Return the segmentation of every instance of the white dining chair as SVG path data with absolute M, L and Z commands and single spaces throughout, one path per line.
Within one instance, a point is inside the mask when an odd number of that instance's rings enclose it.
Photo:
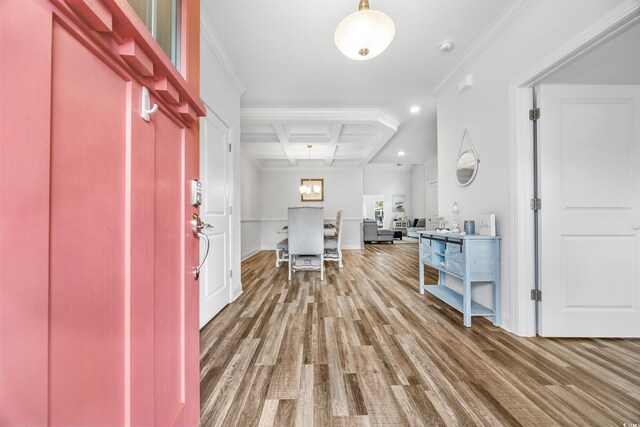
M 288 245 L 289 267 L 289 281 L 292 277 L 292 273 L 298 270 L 320 270 L 321 276 L 321 280 L 324 280 L 324 209 L 320 207 L 292 207 L 288 209 Z
M 276 268 L 279 268 L 281 262 L 287 262 L 289 261 L 288 252 L 288 238 L 287 238 L 277 243 L 276 248 Z
M 336 226 L 336 235 L 329 237 L 325 237 L 324 243 L 325 251 L 324 259 L 327 261 L 331 261 L 338 262 L 339 268 L 343 268 L 342 254 L 341 250 L 342 222 L 342 209 L 337 212 L 335 228 Z

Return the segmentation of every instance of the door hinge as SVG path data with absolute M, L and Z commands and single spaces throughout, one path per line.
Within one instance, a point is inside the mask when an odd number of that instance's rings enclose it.
M 229 271 L 230 275 L 230 278 L 233 278 L 233 270 L 231 270 Z
M 531 300 L 534 301 L 541 301 L 541 290 L 533 289 L 531 291 Z
M 228 145 L 229 152 L 232 152 L 232 145 L 230 142 Z
M 540 117 L 540 108 L 536 108 L 529 110 L 529 118 L 531 121 L 535 121 L 539 119 Z
M 541 210 L 541 199 L 539 198 L 535 198 L 537 199 L 531 199 L 530 202 L 530 206 L 531 210 L 537 211 Z
M 232 206 L 230 206 L 229 209 L 229 215 L 232 215 Z

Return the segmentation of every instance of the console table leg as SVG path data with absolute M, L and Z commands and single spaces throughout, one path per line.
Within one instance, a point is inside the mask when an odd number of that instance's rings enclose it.
M 496 279 L 493 284 L 493 307 L 494 313 L 493 324 L 496 326 L 500 326 L 501 322 L 501 304 L 499 279 Z
M 465 278 L 464 282 L 463 299 L 463 318 L 465 327 L 471 327 L 471 282 Z
M 493 323 L 496 327 L 501 325 L 501 298 L 500 275 L 500 267 L 499 248 L 499 244 L 497 240 L 495 243 L 496 251 L 497 255 L 494 260 L 494 269 L 497 273 L 496 272 L 496 277 L 493 283 L 493 306 L 494 314 Z

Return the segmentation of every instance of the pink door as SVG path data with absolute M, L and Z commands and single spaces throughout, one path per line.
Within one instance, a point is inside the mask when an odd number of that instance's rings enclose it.
M 171 65 L 124 0 L 0 0 L 0 52 L 4 61 L 0 77 L 0 347 L 0 425 L 197 425 L 199 417 L 198 286 L 192 271 L 198 260 L 198 242 L 191 233 L 190 218 L 198 210 L 190 205 L 189 180 L 198 176 L 198 142 L 197 115 L 204 113 L 197 96 Z M 147 123 L 140 116 L 142 86 L 147 87 L 159 109 Z

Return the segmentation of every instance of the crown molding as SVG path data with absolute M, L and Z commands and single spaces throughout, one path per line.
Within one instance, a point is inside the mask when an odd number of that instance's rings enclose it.
M 213 27 L 213 25 L 204 11 L 201 11 L 200 17 L 201 31 L 204 37 L 212 49 L 230 80 L 239 94 L 242 95 L 246 90 L 246 88 L 239 77 L 231 60 L 229 55 Z
M 483 52 L 492 42 L 520 13 L 532 0 L 512 0 L 509 4 L 470 47 L 444 76 L 432 90 L 433 95 L 437 97 L 449 84 Z
M 397 132 L 397 130 L 401 122 L 384 110 L 372 108 L 368 109 L 357 109 L 349 108 L 327 109 L 291 108 L 241 108 L 241 119 L 244 121 L 280 121 L 284 122 L 299 121 L 339 121 L 345 123 L 353 122 L 372 121 L 377 122 Z

